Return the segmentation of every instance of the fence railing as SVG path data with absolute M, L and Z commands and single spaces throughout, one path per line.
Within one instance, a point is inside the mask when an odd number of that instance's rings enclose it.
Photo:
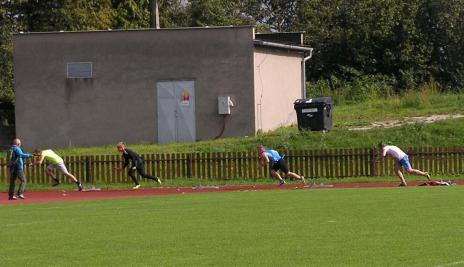
M 164 179 L 189 178 L 213 180 L 246 179 L 255 179 L 269 176 L 269 167 L 258 168 L 257 152 L 218 152 L 216 153 L 189 153 L 167 154 L 142 154 L 146 171 Z M 332 178 L 379 176 L 394 175 L 393 171 L 394 161 L 390 158 L 383 159 L 377 156 L 377 151 L 372 149 L 329 149 L 327 150 L 305 150 L 279 151 L 283 154 L 290 170 L 310 178 L 325 177 Z M 129 181 L 126 171 L 118 172 L 113 168 L 122 166 L 122 161 L 120 155 L 97 155 L 95 156 L 70 156 L 64 157 L 65 163 L 71 173 L 87 183 L 100 182 L 124 182 Z M 459 174 L 464 173 L 464 147 L 449 147 L 447 148 L 418 148 L 404 149 L 408 154 L 413 168 L 424 170 L 434 174 Z M 45 172 L 45 165 L 25 168 L 29 183 L 49 183 L 50 179 Z M 0 159 L 0 181 L 7 182 L 9 178 L 8 170 L 4 159 Z

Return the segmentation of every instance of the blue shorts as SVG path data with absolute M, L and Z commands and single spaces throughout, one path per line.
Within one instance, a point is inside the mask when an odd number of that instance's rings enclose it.
M 407 170 L 411 169 L 412 168 L 407 155 L 406 155 L 400 160 L 399 161 L 400 166 Z

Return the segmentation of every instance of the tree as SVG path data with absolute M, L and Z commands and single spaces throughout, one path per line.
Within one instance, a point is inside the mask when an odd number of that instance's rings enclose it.
M 225 9 L 225 5 L 224 1 L 220 0 L 192 0 L 189 1 L 190 25 L 195 27 L 202 26 L 222 26 L 231 25 L 231 18 Z
M 450 89 L 464 88 L 464 7 L 464 1 L 427 0 L 423 2 L 419 11 L 420 15 L 417 22 L 424 36 L 424 41 L 430 44 L 430 58 L 427 63 L 429 67 L 429 71 L 436 80 Z
M 335 1 L 312 0 L 298 3 L 298 27 L 306 31 L 306 42 L 315 48 L 315 54 L 313 60 L 311 60 L 308 75 L 312 80 L 325 79 L 334 75 L 348 80 L 352 72 L 345 72 L 345 70 L 354 69 L 365 75 L 378 74 L 391 76 L 393 85 L 398 89 L 412 88 L 431 79 L 431 74 L 427 71 L 430 54 L 430 45 L 424 38 L 424 31 L 418 27 L 416 20 L 420 14 L 420 5 L 423 0 L 411 0 L 406 2 L 391 0 L 380 1 L 372 0 L 359 0 Z
M 235 26 L 246 25 L 254 25 L 255 21 L 253 17 L 249 15 L 249 4 L 255 0 L 239 0 L 235 1 L 221 0 L 189 0 L 187 6 L 187 10 L 190 20 L 189 26 L 197 27 L 200 26 L 227 26 L 231 25 Z
M 160 0 L 160 8 L 159 6 L 160 14 L 160 24 L 162 28 L 188 27 L 190 24 L 190 16 L 188 12 L 188 5 L 182 0 Z
M 297 14 L 298 2 L 302 2 L 304 1 L 288 0 L 249 0 L 242 2 L 243 12 L 251 16 L 256 23 L 258 27 L 264 30 L 282 32 L 296 30 L 295 24 L 297 19 Z
M 117 13 L 114 11 L 111 0 L 57 0 L 53 1 L 20 1 L 16 6 L 17 15 L 20 21 L 24 26 L 23 31 L 35 32 L 54 31 L 62 30 L 67 31 L 107 29 L 113 27 Z
M 14 103 L 13 80 L 12 48 L 11 43 L 11 34 L 14 30 L 16 25 L 11 12 L 10 11 L 10 3 L 1 1 L 0 12 L 0 124 L 4 126 L 10 126 L 14 124 Z
M 133 0 L 113 0 L 112 3 L 114 9 L 116 13 L 115 20 L 115 25 L 112 27 L 119 29 L 149 28 L 150 26 L 150 15 L 149 8 L 150 0 L 141 0 L 137 1 Z

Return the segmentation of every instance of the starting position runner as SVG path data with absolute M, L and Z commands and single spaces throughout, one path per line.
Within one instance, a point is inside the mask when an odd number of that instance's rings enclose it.
M 140 186 L 136 177 L 135 174 L 136 171 L 144 178 L 153 180 L 160 184 L 161 184 L 161 180 L 157 177 L 149 175 L 145 173 L 143 165 L 143 161 L 138 154 L 126 148 L 123 142 L 119 142 L 117 145 L 117 150 L 122 153 L 122 156 L 124 160 L 124 165 L 120 168 L 114 168 L 119 171 L 120 171 L 129 165 L 129 160 L 132 163 L 128 171 L 128 174 L 136 185 L 132 188 L 137 190 Z
M 431 180 L 430 175 L 426 172 L 421 171 L 416 169 L 413 169 L 410 164 L 408 155 L 399 148 L 395 146 L 391 145 L 386 145 L 383 143 L 379 143 L 378 147 L 382 157 L 386 157 L 388 155 L 395 159 L 395 163 L 394 170 L 396 175 L 398 176 L 401 182 L 399 186 L 408 186 L 401 171 L 401 166 L 410 174 L 412 174 L 426 177 L 429 181 Z
M 53 186 L 56 186 L 60 184 L 59 180 L 53 172 L 53 170 L 57 170 L 67 177 L 71 179 L 75 182 L 77 186 L 79 191 L 82 191 L 83 189 L 81 182 L 73 175 L 69 173 L 64 163 L 64 160 L 51 149 L 45 150 L 35 150 L 33 154 L 34 158 L 36 159 L 34 164 L 40 165 L 45 161 L 48 165 L 46 169 L 46 174 L 53 178 Z
M 299 179 L 302 183 L 306 183 L 305 182 L 304 176 L 299 175 L 295 173 L 289 171 L 287 166 L 282 156 L 280 156 L 278 152 L 274 150 L 267 150 L 262 146 L 258 146 L 257 149 L 258 149 L 259 157 L 261 160 L 258 167 L 261 167 L 263 165 L 270 164 L 271 168 L 271 175 L 279 181 L 279 185 L 283 185 L 287 182 L 283 179 L 278 172 L 280 170 L 285 173 L 289 177 Z

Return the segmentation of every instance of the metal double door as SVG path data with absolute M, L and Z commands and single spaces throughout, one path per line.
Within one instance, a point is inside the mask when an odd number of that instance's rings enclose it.
M 158 143 L 191 142 L 196 141 L 195 110 L 195 94 L 194 81 L 163 81 L 161 82 L 157 82 L 157 109 Z

